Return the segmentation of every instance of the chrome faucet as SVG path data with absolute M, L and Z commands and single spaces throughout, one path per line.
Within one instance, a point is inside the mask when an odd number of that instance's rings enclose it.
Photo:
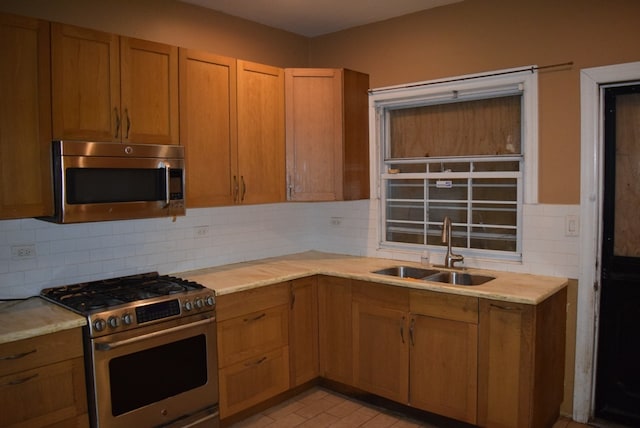
M 443 220 L 442 237 L 442 243 L 447 245 L 447 250 L 444 261 L 444 266 L 447 268 L 455 268 L 455 262 L 463 262 L 464 258 L 462 255 L 452 253 L 451 248 L 452 225 L 451 220 L 447 215 Z

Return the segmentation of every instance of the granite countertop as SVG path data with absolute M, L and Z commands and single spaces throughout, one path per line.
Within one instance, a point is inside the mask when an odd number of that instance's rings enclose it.
M 295 254 L 174 274 L 196 282 L 216 291 L 218 296 L 318 274 L 368 281 L 405 287 L 479 297 L 524 304 L 538 304 L 567 285 L 568 280 L 564 278 L 486 270 L 467 269 L 471 273 L 495 276 L 494 280 L 478 286 L 461 286 L 401 278 L 370 273 L 376 270 L 400 265 L 424 267 L 417 263 L 385 259 L 350 256 L 312 251 Z M 38 297 L 22 300 L 0 302 L 0 344 L 86 325 L 86 318 Z
M 425 267 L 416 263 L 385 259 L 351 256 L 311 251 L 302 253 L 180 273 L 176 275 L 199 283 L 216 291 L 217 296 L 317 274 L 334 276 L 427 290 L 479 297 L 515 303 L 538 304 L 566 286 L 568 282 L 567 278 L 474 269 L 467 269 L 466 272 L 494 276 L 495 279 L 484 284 L 475 286 L 454 285 L 401 278 L 371 273 L 373 271 L 399 265 Z
M 86 318 L 72 312 L 38 297 L 32 297 L 24 300 L 0 301 L 0 344 L 11 342 L 60 331 L 83 326 L 86 324 Z

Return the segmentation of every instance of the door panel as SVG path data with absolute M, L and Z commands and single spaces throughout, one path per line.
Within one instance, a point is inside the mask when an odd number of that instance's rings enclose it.
M 604 185 L 601 294 L 597 373 L 596 382 L 596 417 L 638 426 L 640 422 L 640 339 L 640 320 L 637 315 L 640 311 L 640 226 L 636 213 L 640 196 L 640 85 L 636 84 L 605 89 L 605 162 Z

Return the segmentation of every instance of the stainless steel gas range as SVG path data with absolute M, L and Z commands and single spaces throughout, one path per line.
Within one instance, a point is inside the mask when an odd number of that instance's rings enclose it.
M 215 293 L 199 284 L 176 277 L 148 273 L 143 274 L 45 289 L 40 293 L 42 297 L 87 317 L 88 322 L 84 330 L 85 360 L 91 427 L 117 428 L 143 427 L 185 427 L 211 428 L 219 426 L 215 301 Z

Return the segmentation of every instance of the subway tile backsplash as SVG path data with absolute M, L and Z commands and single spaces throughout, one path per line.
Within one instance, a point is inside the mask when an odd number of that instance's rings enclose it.
M 360 201 L 316 203 L 290 203 L 194 209 L 189 209 L 186 216 L 173 220 L 167 218 L 61 225 L 30 219 L 0 221 L 0 298 L 20 298 L 38 294 L 42 288 L 150 271 L 172 273 L 310 250 L 417 261 L 420 256 L 409 252 L 378 249 L 377 228 L 377 200 Z M 566 215 L 579 215 L 579 205 L 529 205 L 524 208 L 523 263 L 498 263 L 485 260 L 467 260 L 467 266 L 571 277 L 578 277 L 578 237 L 566 237 L 564 233 Z M 23 245 L 34 248 L 36 254 L 20 257 L 15 250 Z M 440 253 L 433 251 L 431 259 L 437 262 Z

